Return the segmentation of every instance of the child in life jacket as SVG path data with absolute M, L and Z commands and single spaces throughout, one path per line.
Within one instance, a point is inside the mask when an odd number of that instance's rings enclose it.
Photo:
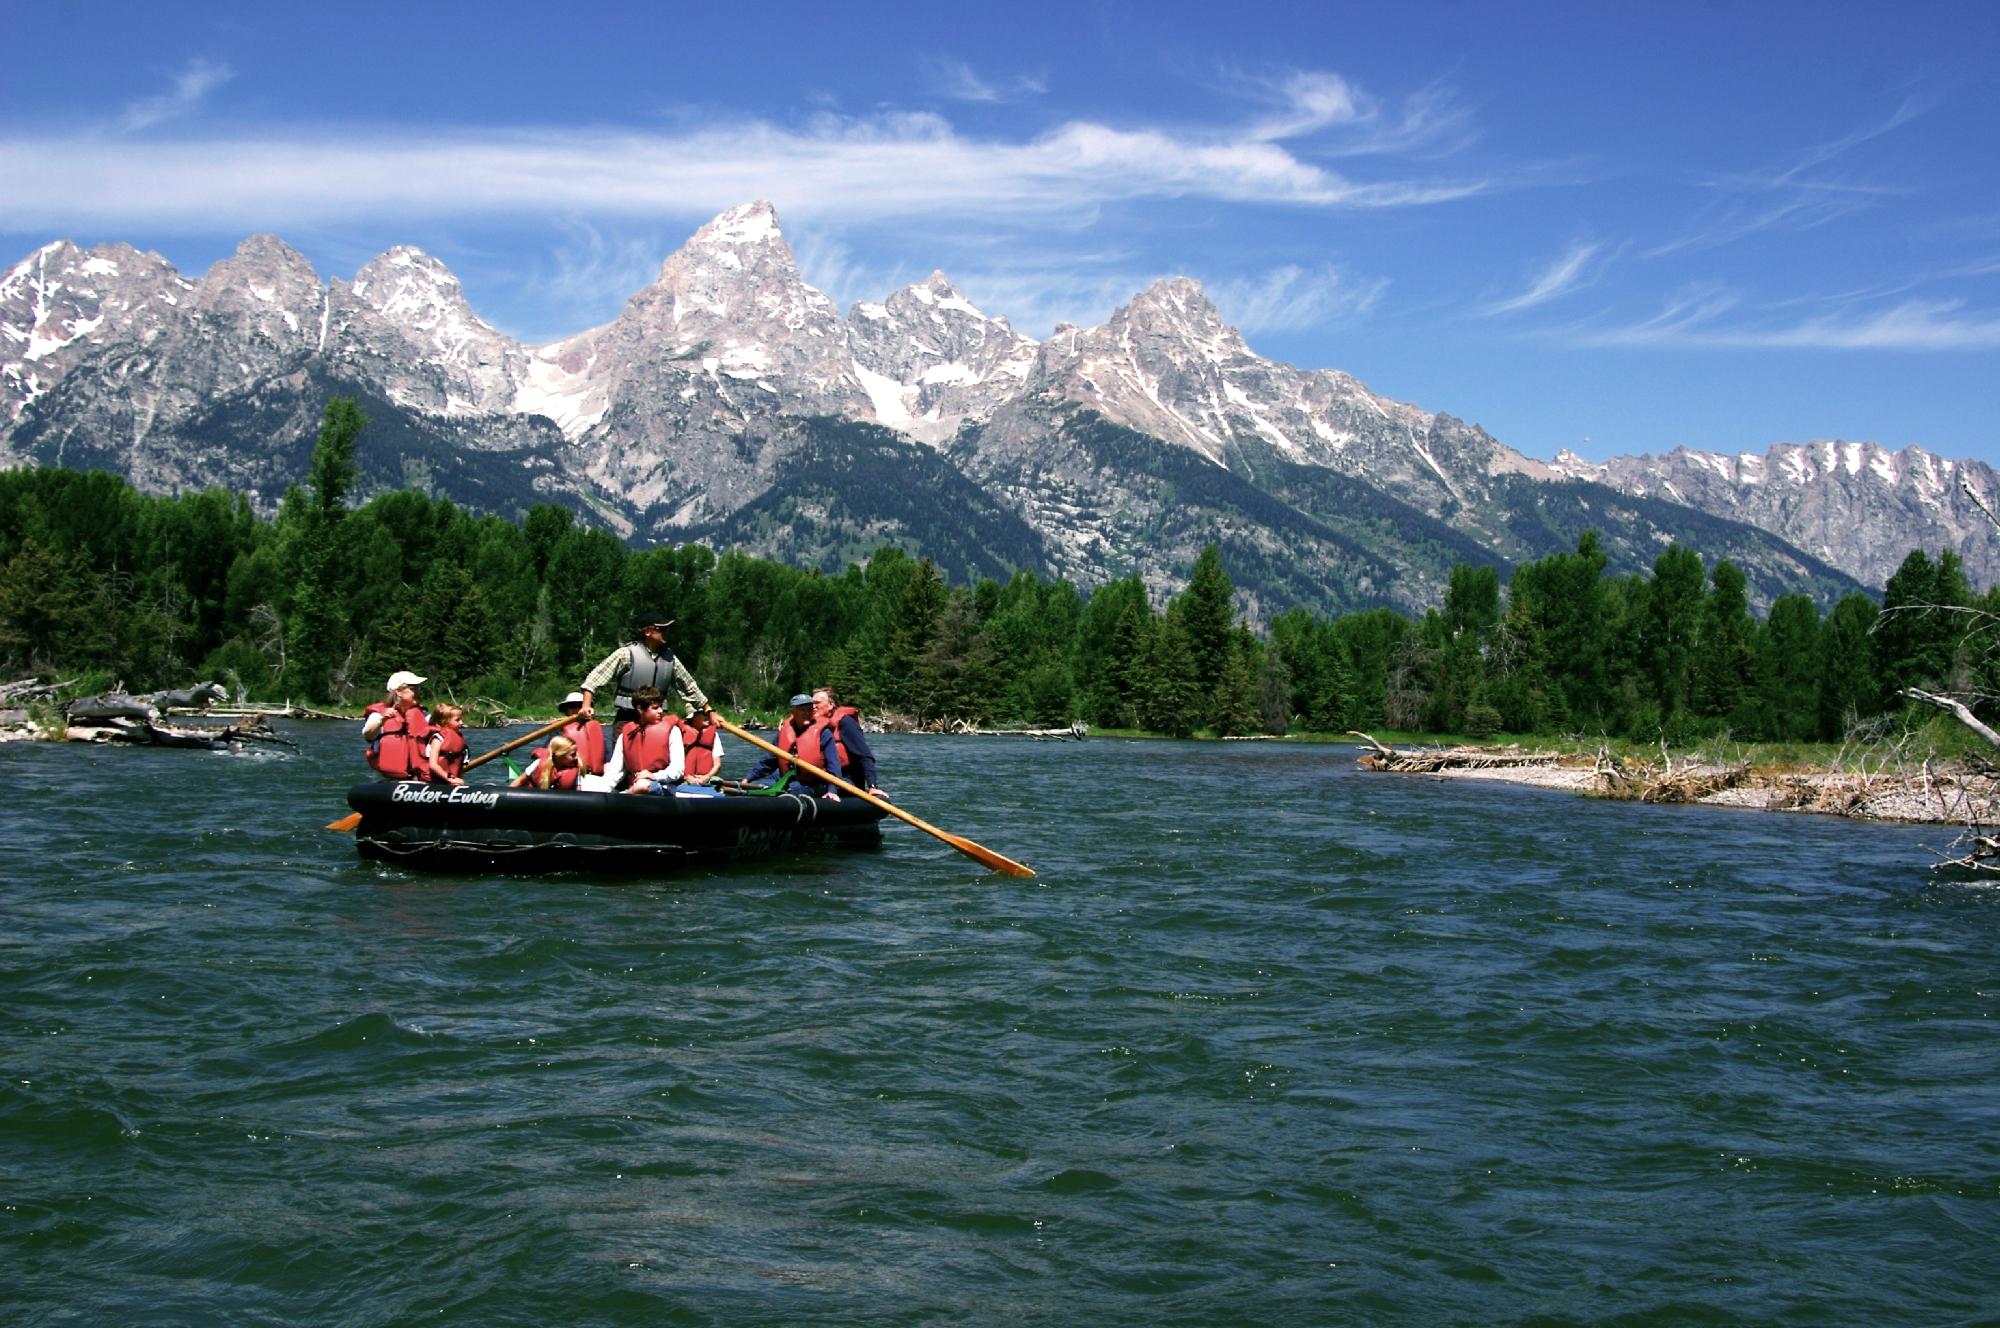
M 524 772 L 510 781 L 510 787 L 521 788 L 551 789 L 575 791 L 582 767 L 576 744 L 570 737 L 556 735 L 545 749 L 535 749 L 532 762 Z
M 425 748 L 423 777 L 429 781 L 457 786 L 465 783 L 462 772 L 466 757 L 467 746 L 462 725 L 463 707 L 451 704 L 438 704 L 431 712 L 432 729 Z

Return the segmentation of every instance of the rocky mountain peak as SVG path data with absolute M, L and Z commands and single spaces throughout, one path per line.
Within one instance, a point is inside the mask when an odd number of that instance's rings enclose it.
M 193 288 L 162 256 L 121 243 L 83 249 L 66 239 L 44 245 L 10 268 L 0 280 L 0 427 L 18 423 L 25 410 L 110 337 L 127 337 L 143 345 L 159 338 L 163 325 L 186 318 L 184 304 Z M 7 464 L 12 452 L 0 441 L 0 464 Z
M 856 303 L 848 318 L 848 335 L 857 375 L 868 390 L 877 420 L 923 441 L 937 442 L 952 435 L 966 418 L 986 416 L 1001 400 L 1017 392 L 1035 357 L 1035 343 L 1012 329 L 1004 318 L 990 317 L 966 298 L 941 271 L 902 289 L 880 302 Z
M 498 335 L 472 311 L 457 277 L 439 260 L 414 246 L 396 246 L 364 265 L 347 286 L 352 298 L 387 320 L 422 331 L 448 325 L 461 327 L 472 333 Z
M 318 347 L 327 291 L 309 260 L 273 235 L 254 235 L 243 241 L 232 256 L 215 263 L 196 286 L 193 305 L 200 313 L 250 337 L 263 351 L 284 354 Z
M 1239 332 L 1226 323 L 1200 284 L 1190 278 L 1177 276 L 1157 282 L 1113 314 L 1107 324 L 1168 338 L 1214 361 L 1249 352 Z
M 764 200 L 756 200 L 725 210 L 698 229 L 686 246 L 693 249 L 734 250 L 778 247 L 789 259 L 790 251 L 773 205 Z
M 510 406 L 526 373 L 526 351 L 475 315 L 457 278 L 444 263 L 415 246 L 399 245 L 363 265 L 351 282 L 332 282 L 324 348 L 329 356 L 356 369 L 364 380 L 380 383 L 386 396 L 397 403 L 449 416 L 501 412 Z

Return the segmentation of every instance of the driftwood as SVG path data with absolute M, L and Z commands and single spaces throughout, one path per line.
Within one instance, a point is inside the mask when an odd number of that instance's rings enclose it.
M 298 744 L 280 736 L 260 720 L 248 724 L 227 726 L 219 729 L 195 728 L 161 725 L 143 718 L 107 717 L 69 725 L 63 736 L 70 741 L 105 743 L 114 742 L 134 745 L 183 749 L 229 751 L 246 742 L 265 742 L 297 749 Z
M 1433 773 L 1448 769 L 1482 769 L 1556 765 L 1562 758 L 1557 753 L 1524 753 L 1516 746 L 1505 748 L 1460 747 L 1399 750 L 1384 745 L 1370 735 L 1356 731 L 1348 731 L 1350 735 L 1360 738 L 1374 750 L 1358 758 L 1362 768 L 1403 773 Z
M 1088 726 L 1079 720 L 1067 727 L 1039 729 L 1023 728 L 989 729 L 976 727 L 963 720 L 956 720 L 942 727 L 940 731 L 948 733 L 987 736 L 1026 736 L 1041 739 L 1074 740 L 1081 741 L 1087 736 Z
M 34 700 L 53 698 L 58 692 L 76 683 L 76 679 L 57 682 L 44 682 L 36 678 L 28 678 L 0 685 L 0 704 L 11 703 L 18 704 Z
M 72 720 L 101 720 L 122 719 L 149 721 L 159 718 L 164 711 L 177 710 L 184 713 L 203 713 L 215 702 L 227 699 L 227 690 L 213 681 L 198 684 L 192 688 L 133 695 L 117 692 L 73 700 L 65 706 L 65 713 Z

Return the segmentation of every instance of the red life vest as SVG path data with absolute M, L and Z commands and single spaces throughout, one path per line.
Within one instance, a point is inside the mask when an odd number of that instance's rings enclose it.
M 716 768 L 714 747 L 719 727 L 712 722 L 699 728 L 687 720 L 678 720 L 683 736 L 685 771 L 689 777 L 711 774 Z
M 816 720 L 802 731 L 794 731 L 789 714 L 780 724 L 775 745 L 788 754 L 795 754 L 819 767 L 824 768 L 824 750 L 820 736 L 829 729 L 826 721 Z M 835 753 L 840 757 L 842 772 L 846 770 L 845 752 L 835 733 L 834 738 Z M 780 756 L 776 766 L 781 773 L 791 768 L 792 762 Z M 819 777 L 809 775 L 816 783 Z
M 588 773 L 599 776 L 603 773 L 605 758 L 604 732 L 602 726 L 594 720 L 575 720 L 560 729 L 560 734 L 569 738 L 575 743 L 579 766 Z
M 550 777 L 547 788 L 574 791 L 582 769 L 580 763 L 566 767 L 555 765 L 547 749 L 539 748 L 532 751 L 532 760 L 547 767 Z M 536 770 L 529 786 L 540 788 L 540 771 Z
M 421 708 L 413 705 L 407 709 L 399 709 L 378 702 L 370 711 L 381 711 L 384 717 L 368 762 L 382 774 L 399 780 L 423 777 L 425 747 L 432 730 Z
M 852 769 L 852 762 L 841 738 L 840 721 L 844 718 L 855 718 L 858 724 L 858 710 L 850 706 L 838 706 L 831 711 L 825 722 L 833 736 L 841 765 L 844 774 Z
M 432 729 L 432 737 L 439 739 L 440 743 L 437 760 L 449 777 L 461 777 L 466 756 L 467 744 L 463 731 L 440 727 Z M 435 781 L 426 761 L 422 776 Z
M 378 729 L 378 737 L 364 741 L 364 759 L 371 769 L 380 769 L 381 735 Z M 379 702 L 369 705 L 364 712 L 364 729 L 369 716 L 381 714 L 386 722 L 388 717 L 395 713 L 394 708 L 385 702 Z
M 620 738 L 624 764 L 624 777 L 628 782 L 633 775 L 667 768 L 671 760 L 671 736 L 678 728 L 673 720 L 668 719 L 655 724 L 643 726 L 636 721 L 629 722 L 621 729 Z

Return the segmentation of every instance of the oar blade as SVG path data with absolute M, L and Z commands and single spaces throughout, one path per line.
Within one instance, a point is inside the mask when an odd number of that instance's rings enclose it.
M 947 841 L 960 851 L 994 871 L 1018 878 L 1031 878 L 1036 876 L 1034 870 L 965 838 L 947 835 Z
M 326 825 L 324 828 L 329 831 L 342 832 L 351 832 L 358 826 L 362 819 L 361 813 L 356 812 Z

